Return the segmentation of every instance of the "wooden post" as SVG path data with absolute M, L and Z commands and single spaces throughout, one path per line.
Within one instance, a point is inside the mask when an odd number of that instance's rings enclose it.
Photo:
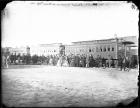
M 118 38 L 116 36 L 116 62 L 115 63 L 117 69 L 118 66 Z
M 125 56 L 126 59 L 126 45 L 124 44 Z

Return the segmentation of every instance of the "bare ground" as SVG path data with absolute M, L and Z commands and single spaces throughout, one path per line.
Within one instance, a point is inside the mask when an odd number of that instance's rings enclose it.
M 138 80 L 138 70 L 132 70 L 128 72 L 126 71 L 119 71 L 116 69 L 87 68 L 65 67 L 60 67 L 46 66 L 40 65 L 42 66 L 12 66 L 8 68 L 10 69 L 3 69 L 2 72 L 2 100 L 5 105 L 15 107 L 26 107 L 26 106 L 30 107 L 34 107 L 39 106 L 37 107 L 52 106 L 66 106 L 64 107 L 71 106 L 113 106 L 129 98 L 131 102 L 133 98 L 134 98 L 138 96 L 138 88 L 137 84 Z

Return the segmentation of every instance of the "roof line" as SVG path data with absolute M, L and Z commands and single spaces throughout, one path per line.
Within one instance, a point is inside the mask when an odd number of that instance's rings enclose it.
M 97 40 L 93 40 L 81 41 L 71 42 L 73 43 L 86 42 L 92 42 L 101 41 L 110 40 L 114 40 L 116 38 L 109 38 L 107 39 L 103 39 Z M 126 37 L 116 37 L 119 39 L 129 37 L 129 36 L 124 36 Z M 130 36 L 131 37 L 137 37 L 135 36 Z

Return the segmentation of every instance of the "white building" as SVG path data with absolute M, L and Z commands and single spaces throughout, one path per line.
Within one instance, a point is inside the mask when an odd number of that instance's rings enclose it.
M 63 44 L 59 43 L 55 43 L 51 44 L 42 44 L 35 46 L 30 46 L 30 53 L 31 55 L 35 55 L 35 54 L 39 56 L 45 55 L 43 56 L 52 55 L 58 55 L 60 51 L 60 46 Z

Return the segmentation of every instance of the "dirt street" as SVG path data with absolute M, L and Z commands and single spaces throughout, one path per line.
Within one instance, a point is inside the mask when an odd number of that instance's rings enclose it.
M 134 98 L 138 96 L 138 88 L 137 84 L 138 80 L 138 70 L 132 70 L 128 72 L 126 71 L 119 71 L 116 69 L 106 69 L 92 68 L 60 67 L 46 66 L 40 65 L 42 66 L 25 66 L 9 67 L 9 69 L 3 69 L 2 72 L 2 100 L 5 105 L 9 106 L 24 107 L 28 106 L 29 107 L 33 107 L 37 106 L 41 107 L 46 106 L 113 106 L 122 101 L 126 99 L 129 99 Z

